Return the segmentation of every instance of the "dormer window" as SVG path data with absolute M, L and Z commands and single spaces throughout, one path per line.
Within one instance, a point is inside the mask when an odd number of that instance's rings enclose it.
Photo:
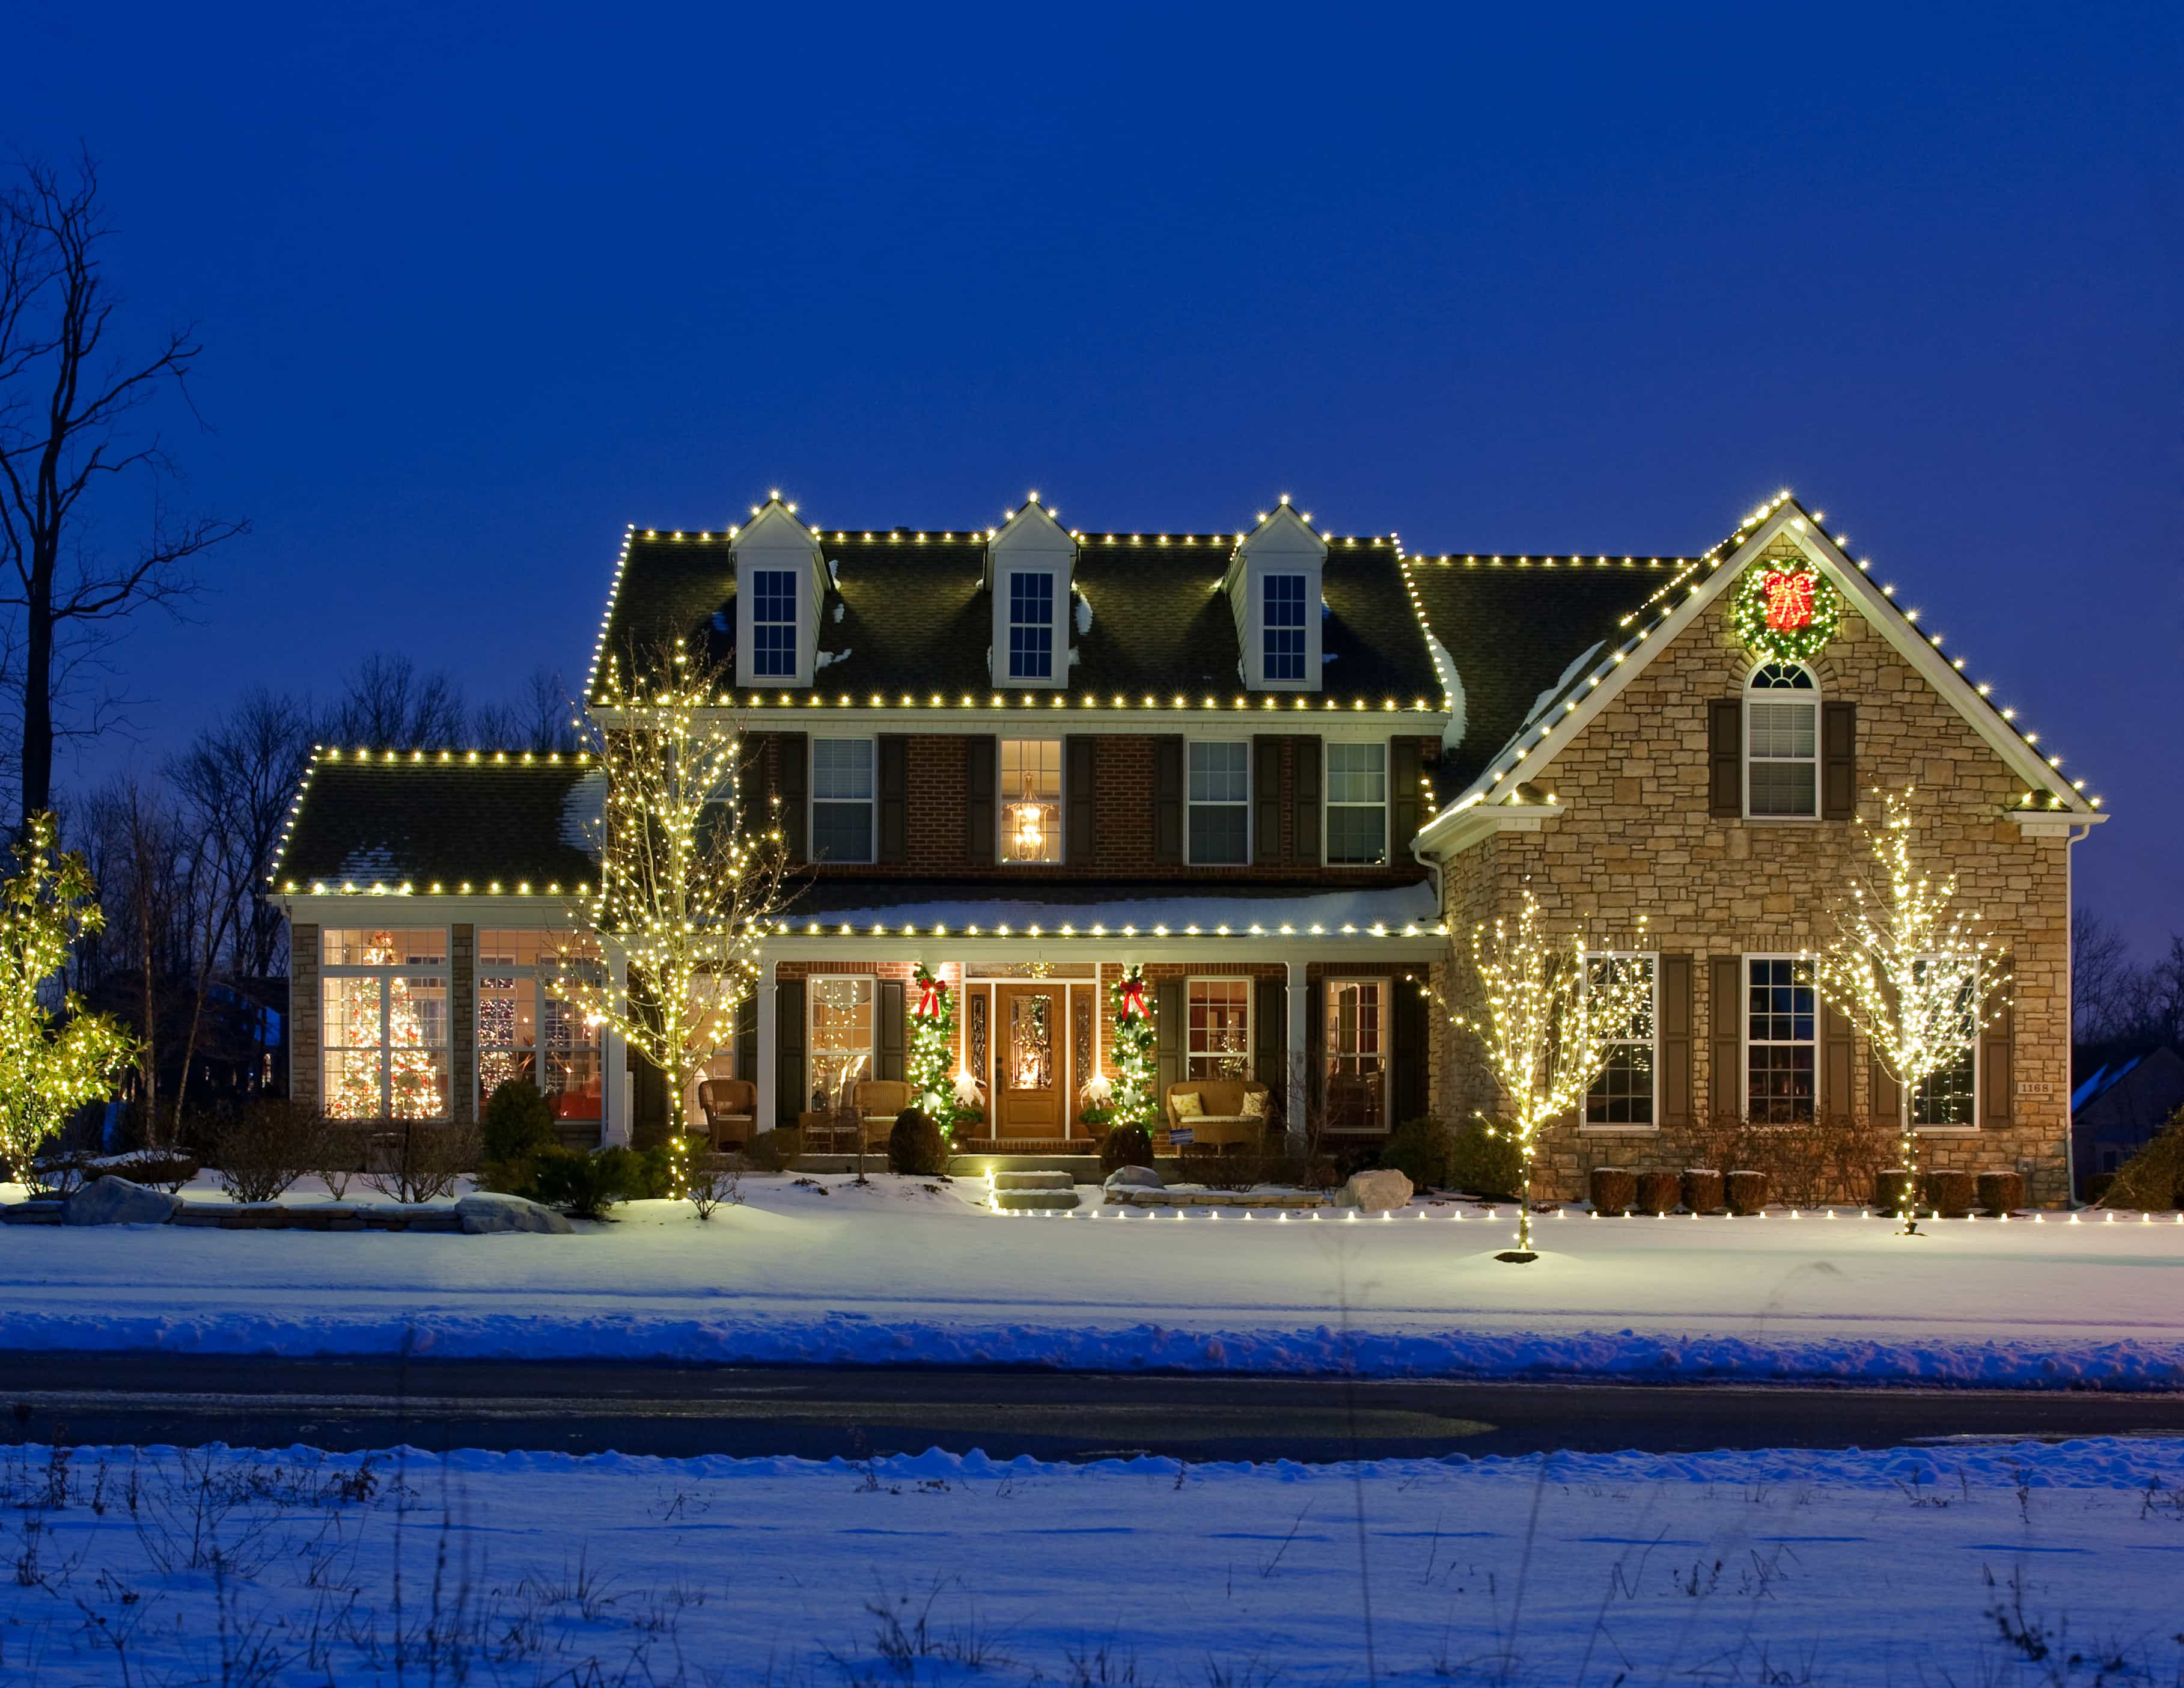
M 1271 681 L 1301 682 L 1306 678 L 1306 577 L 1301 573 L 1268 574 L 1264 580 L 1262 636 L 1265 679 Z
M 796 675 L 798 666 L 798 574 L 789 570 L 762 569 L 752 573 L 752 619 L 754 673 L 755 678 L 788 678 Z
M 1014 571 L 1010 573 L 1010 604 L 1008 676 L 1017 680 L 1048 680 L 1053 674 L 1055 577 L 1047 572 Z

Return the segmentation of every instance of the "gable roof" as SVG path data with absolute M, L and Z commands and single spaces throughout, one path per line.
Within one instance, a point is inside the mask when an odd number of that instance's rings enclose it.
M 321 747 L 306 772 L 268 881 L 277 892 L 470 892 L 517 894 L 573 891 L 596 878 L 596 864 L 586 845 L 584 827 L 600 812 L 605 776 L 589 757 L 495 752 L 351 752 Z

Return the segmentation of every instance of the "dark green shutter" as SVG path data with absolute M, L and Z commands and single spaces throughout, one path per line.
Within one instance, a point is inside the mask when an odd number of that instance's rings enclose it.
M 1658 958 L 1658 1001 L 1662 1123 L 1672 1126 L 1689 1126 L 1692 1118 L 1693 1070 L 1693 957 L 1687 953 L 1664 953 Z
M 804 980 L 783 980 L 777 985 L 777 1124 L 783 1129 L 797 1126 L 799 1115 L 811 1107 L 805 1084 L 806 1002 Z
M 1157 1086 L 1156 1101 L 1164 1102 L 1169 1087 L 1183 1078 L 1184 1037 L 1187 1007 L 1186 981 L 1179 977 L 1158 980 L 1155 987 L 1155 1020 Z
M 1743 807 L 1741 743 L 1743 705 L 1741 698 L 1710 700 L 1708 706 L 1709 810 L 1713 818 L 1741 818 Z
M 775 786 L 781 797 L 780 819 L 790 860 L 797 862 L 808 861 L 807 809 L 809 759 L 807 735 L 800 733 L 775 734 Z
M 997 740 L 992 735 L 975 735 L 964 738 L 966 775 L 966 849 L 967 860 L 973 866 L 993 866 L 995 861 L 996 827 Z
M 1851 702 L 1826 701 L 1822 707 L 1822 818 L 1836 821 L 1852 819 L 1856 813 L 1857 793 L 1856 731 L 1857 706 Z
M 1307 1129 L 1315 1128 L 1323 1114 L 1325 1091 L 1324 1058 L 1327 1006 L 1324 978 L 1306 986 L 1308 994 L 1306 1015 L 1306 1121 L 1295 1123 Z
M 757 1000 L 755 995 L 743 1000 L 737 1010 L 734 1043 L 734 1076 L 739 1079 L 755 1083 L 757 1076 Z
M 1184 740 L 1180 735 L 1162 735 L 1154 738 L 1153 828 L 1153 860 L 1159 865 L 1180 865 L 1184 860 Z
M 908 858 L 907 830 L 908 808 L 906 735 L 883 734 L 877 741 L 878 859 L 882 864 L 905 864 Z
M 1885 1123 L 1892 1128 L 1902 1121 L 1903 1099 L 1902 1087 L 1889 1075 L 1869 1043 L 1869 1103 L 1871 1121 L 1875 1124 Z
M 1090 865 L 1096 851 L 1096 738 L 1089 735 L 1071 735 L 1066 739 L 1065 797 L 1066 810 L 1065 858 L 1071 865 Z
M 1390 1017 L 1390 1128 L 1425 1115 L 1428 1093 L 1428 1030 L 1427 1005 L 1418 979 L 1399 976 L 1390 982 L 1394 993 Z
M 1823 1117 L 1837 1116 L 1847 1117 L 1854 1114 L 1854 1039 L 1849 1021 L 1836 1007 L 1823 1003 L 1821 1022 L 1821 1087 L 1818 1111 Z
M 1271 1109 L 1278 1114 L 1286 1109 L 1288 1085 L 1286 987 L 1282 979 L 1263 977 L 1255 981 L 1253 995 L 1253 1076 L 1269 1088 Z
M 1419 831 L 1422 819 L 1422 757 L 1420 743 L 1415 736 L 1398 736 L 1390 741 L 1388 752 L 1390 806 L 1388 861 L 1392 865 L 1409 858 L 1409 844 Z
M 876 1075 L 878 1079 L 900 1081 L 905 1077 L 905 984 L 900 981 L 881 981 L 878 990 Z
M 1979 1037 L 1975 1055 L 1981 1065 L 1981 1124 L 1986 1127 L 2008 1126 L 2014 1120 L 2014 1009 L 2008 997 L 2003 998 L 1992 1024 Z M 2010 957 L 2005 953 L 1998 959 L 1997 965 L 2003 977 L 2010 977 Z
M 1710 960 L 1711 1058 L 1709 1078 L 1710 1112 L 1717 1118 L 1741 1117 L 1747 1104 L 1742 1065 L 1743 965 L 1740 956 L 1717 956 Z
M 1301 735 L 1292 738 L 1292 771 L 1293 786 L 1291 862 L 1306 866 L 1321 862 L 1322 741 L 1318 735 Z
M 751 838 L 762 836 L 772 824 L 769 798 L 772 787 L 770 751 L 772 735 L 759 732 L 745 732 L 738 741 L 739 803 L 742 830 Z
M 1283 736 L 1260 734 L 1252 739 L 1253 863 L 1262 865 L 1276 865 L 1281 861 L 1282 769 Z

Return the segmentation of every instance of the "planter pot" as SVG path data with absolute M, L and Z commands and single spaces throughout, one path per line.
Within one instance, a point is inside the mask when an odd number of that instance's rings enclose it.
M 1905 1168 L 1888 1168 L 1877 1174 L 1874 1205 L 1876 1211 L 1887 1216 L 1897 1216 L 1912 1203 L 1913 1175 Z
M 1925 1205 L 1948 1219 L 1967 1216 L 1974 1209 L 1976 1191 L 1975 1176 L 1968 1171 L 1954 1170 L 1927 1172 L 1922 1182 L 1922 1195 Z
M 1998 1217 L 2022 1208 L 2024 1199 L 2024 1182 L 2021 1175 L 2013 1170 L 1981 1172 L 1976 1178 L 1977 1199 L 1980 1210 L 1990 1216 Z
M 1754 1171 L 1731 1171 L 1726 1177 L 1726 1199 L 1730 1213 L 1748 1217 L 1762 1212 L 1767 1204 L 1769 1193 L 1769 1179 L 1765 1173 Z
M 1589 1195 L 1594 1211 L 1605 1214 L 1628 1214 L 1636 1202 L 1636 1181 L 1630 1171 L 1599 1166 L 1591 1172 L 1589 1182 Z
M 1640 1172 L 1636 1177 L 1635 1205 L 1637 1211 L 1648 1215 L 1661 1215 L 1674 1210 L 1681 1201 L 1683 1179 L 1674 1171 L 1649 1171 Z
M 1685 1171 L 1682 1177 L 1683 1205 L 1695 1214 L 1715 1215 L 1724 1211 L 1726 1205 L 1725 1179 L 1722 1171 L 1708 1169 L 1696 1169 Z

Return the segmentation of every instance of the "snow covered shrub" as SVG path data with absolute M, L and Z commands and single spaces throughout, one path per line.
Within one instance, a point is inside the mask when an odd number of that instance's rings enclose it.
M 2184 1199 L 2184 1109 L 2178 1110 L 2149 1141 L 2123 1165 L 2098 1199 L 2101 1206 L 2153 1211 L 2170 1210 Z
M 1636 1200 L 1636 1179 L 1628 1170 L 1608 1167 L 1596 1167 L 1590 1172 L 1589 1193 L 1591 1206 L 1596 1212 L 1613 1215 L 1626 1215 L 1634 1209 Z
M 1683 1205 L 1693 1214 L 1716 1215 L 1726 1210 L 1725 1177 L 1720 1171 L 1713 1169 L 1691 1169 L 1685 1171 L 1682 1180 Z
M 1638 1212 L 1650 1216 L 1656 1216 L 1673 1211 L 1680 1203 L 1683 1179 L 1674 1171 L 1654 1170 L 1641 1171 L 1636 1175 L 1635 1206 Z
M 259 1098 L 246 1103 L 235 1119 L 220 1123 L 212 1132 L 211 1145 L 218 1183 L 237 1203 L 259 1203 L 275 1200 L 306 1172 L 319 1123 L 315 1108 L 283 1098 Z
M 1103 1175 L 1110 1174 L 1123 1165 L 1153 1167 L 1154 1160 L 1150 1134 L 1141 1126 L 1124 1125 L 1111 1128 L 1101 1146 L 1100 1160 Z
M 1741 1170 L 1729 1172 L 1726 1181 L 1726 1195 L 1730 1213 L 1742 1216 L 1756 1216 L 1763 1211 L 1769 1199 L 1769 1178 L 1763 1171 Z
M 778 1173 L 793 1168 L 803 1152 L 802 1135 L 796 1128 L 791 1127 L 755 1133 L 744 1152 L 751 1165 L 761 1171 Z
M 1970 1171 L 1951 1170 L 1927 1171 L 1922 1180 L 1923 1201 L 1927 1207 L 1949 1218 L 1964 1217 L 1973 1210 L 1975 1196 L 1975 1181 Z
M 937 1176 L 945 1171 L 947 1154 L 939 1125 L 914 1106 L 900 1112 L 890 1131 L 888 1150 L 889 1170 L 897 1174 L 927 1177 Z
M 476 1131 L 460 1125 L 398 1121 L 371 1132 L 363 1181 L 374 1190 L 406 1205 L 420 1204 L 448 1195 L 463 1174 L 475 1168 L 478 1159 Z
M 564 1210 L 572 1217 L 593 1220 L 604 1219 L 609 1208 L 627 1198 L 637 1172 L 636 1158 L 626 1147 L 610 1146 L 588 1154 L 554 1145 L 536 1159 L 533 1188 L 530 1193 L 539 1202 Z
M 1500 1200 L 1514 1200 L 1524 1180 L 1521 1149 L 1513 1132 L 1502 1126 L 1475 1120 L 1466 1122 L 1452 1134 L 1446 1187 L 1474 1195 Z
M 2024 1181 L 2021 1175 L 2014 1171 L 1992 1171 L 1978 1173 L 1976 1182 L 1980 1210 L 1990 1217 L 1999 1217 L 2021 1208 L 2024 1201 Z
M 1399 1126 L 1382 1148 L 1379 1158 L 1381 1166 L 1402 1171 L 1418 1190 L 1451 1187 L 1454 1144 L 1453 1135 L 1441 1121 L 1429 1117 L 1412 1120 Z
M 1876 1173 L 1875 1182 L 1874 1206 L 1876 1212 L 1890 1216 L 1900 1215 L 1913 1205 L 1916 1182 L 1916 1175 L 1902 1167 L 1889 1167 Z

